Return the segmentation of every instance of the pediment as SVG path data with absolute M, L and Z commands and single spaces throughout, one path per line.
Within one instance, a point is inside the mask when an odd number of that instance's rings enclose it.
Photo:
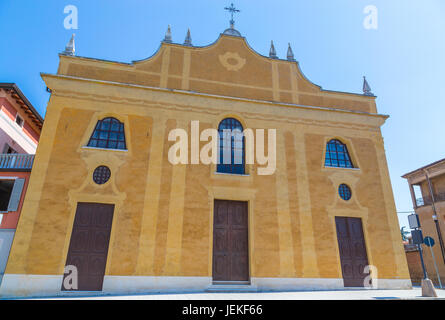
M 148 58 L 127 64 L 79 57 L 61 56 L 60 74 L 93 79 L 196 92 L 256 100 L 273 101 L 285 103 L 336 108 L 369 112 L 373 112 L 375 105 L 373 98 L 365 97 L 361 95 L 325 91 L 307 79 L 301 71 L 298 62 L 271 58 L 259 54 L 252 49 L 243 37 L 221 34 L 219 38 L 211 45 L 200 47 L 163 42 L 155 54 Z

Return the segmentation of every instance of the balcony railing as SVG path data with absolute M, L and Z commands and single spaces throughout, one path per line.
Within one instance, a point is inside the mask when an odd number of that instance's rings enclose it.
M 0 154 L 0 170 L 31 170 L 34 160 L 34 155 L 32 154 Z
M 432 197 L 430 196 L 427 196 L 423 197 L 416 199 L 417 206 L 419 207 L 429 205 L 433 204 L 432 203 Z M 434 194 L 434 198 L 435 202 L 445 201 L 445 191 L 444 193 L 440 193 Z

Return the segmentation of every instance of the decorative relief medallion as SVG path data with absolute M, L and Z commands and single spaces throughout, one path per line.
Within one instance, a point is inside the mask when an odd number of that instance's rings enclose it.
M 231 52 L 227 52 L 223 55 L 219 55 L 219 59 L 222 65 L 229 71 L 237 71 L 241 69 L 245 64 L 246 63 L 246 59 L 240 57 L 238 53 Z

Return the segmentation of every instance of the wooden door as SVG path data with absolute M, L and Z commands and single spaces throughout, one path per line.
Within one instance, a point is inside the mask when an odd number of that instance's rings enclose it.
M 214 207 L 214 224 L 213 247 L 213 281 L 249 281 L 248 237 L 248 219 L 247 202 L 219 200 L 215 200 Z
M 360 218 L 342 217 L 336 217 L 335 219 L 336 223 L 337 235 L 342 271 L 345 287 L 364 287 L 364 280 L 367 275 L 363 272 L 366 265 L 368 265 L 368 261 L 364 237 L 362 226 L 362 222 Z
M 114 205 L 109 204 L 91 203 L 78 203 L 72 232 L 66 264 L 77 267 L 78 277 L 78 291 L 101 291 L 104 277 L 108 251 L 114 209 Z M 64 287 L 64 283 L 62 283 L 62 290 L 76 290 Z

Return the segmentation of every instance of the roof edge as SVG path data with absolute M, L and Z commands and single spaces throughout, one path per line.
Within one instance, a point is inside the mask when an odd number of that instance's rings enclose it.
M 229 37 L 238 39 L 243 41 L 247 47 L 251 52 L 259 57 L 274 61 L 278 61 L 286 63 L 296 64 L 298 71 L 307 82 L 317 88 L 321 92 L 351 95 L 364 98 L 368 100 L 374 100 L 378 97 L 374 95 L 365 95 L 360 93 L 325 89 L 320 85 L 317 84 L 310 80 L 302 70 L 299 61 L 292 61 L 282 58 L 274 58 L 261 54 L 252 47 L 245 36 L 237 36 L 228 34 L 220 33 L 216 40 L 206 45 L 197 45 L 189 46 L 181 43 L 161 41 L 157 50 L 151 55 L 145 58 L 137 60 L 133 60 L 130 62 L 123 62 L 119 61 L 96 58 L 75 55 L 75 56 L 59 53 L 59 57 L 66 57 L 70 59 L 77 59 L 89 60 L 107 63 L 118 64 L 125 66 L 133 66 L 136 64 L 150 60 L 159 54 L 163 46 L 170 46 L 183 47 L 193 49 L 207 49 L 216 45 L 222 37 Z
M 27 106 L 30 110 L 36 117 L 41 123 L 43 125 L 44 120 L 43 118 L 26 97 L 16 84 L 17 83 L 0 83 L 0 88 L 5 89 L 10 89 L 15 91 L 20 98 Z
M 444 158 L 437 161 L 433 162 L 429 164 L 414 170 L 403 175 L 400 177 L 407 179 L 412 175 L 416 173 L 432 167 L 437 165 L 443 162 L 445 162 L 445 158 Z

